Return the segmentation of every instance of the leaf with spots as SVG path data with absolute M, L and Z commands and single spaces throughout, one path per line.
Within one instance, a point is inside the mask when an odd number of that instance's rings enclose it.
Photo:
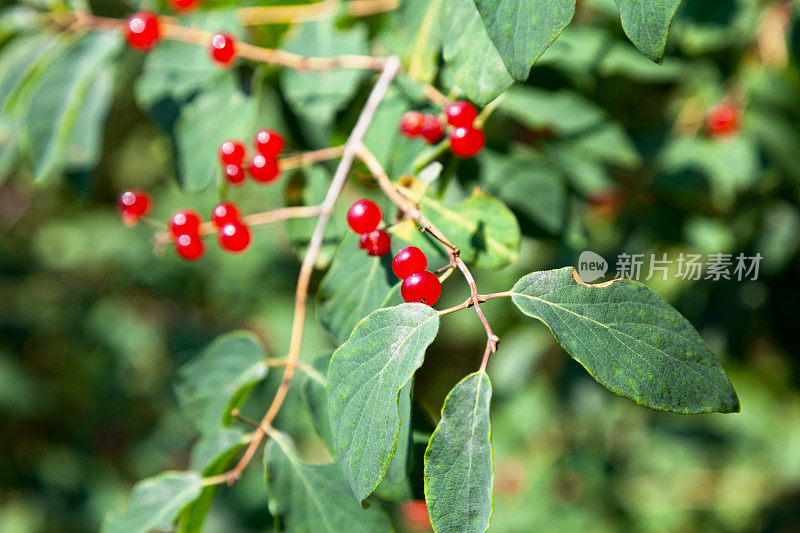
M 739 400 L 723 369 L 694 327 L 662 298 L 643 284 L 629 280 L 619 280 L 593 285 L 583 284 L 572 266 L 561 269 L 531 273 L 518 281 L 511 291 L 513 301 L 524 314 L 539 319 L 549 327 L 559 342 L 594 378 L 611 391 L 652 409 L 687 414 L 718 412 L 726 413 L 739 411 Z
M 328 375 L 328 410 L 337 458 L 357 500 L 362 501 L 372 493 L 384 477 L 396 451 L 401 422 L 397 396 L 422 363 L 425 351 L 435 338 L 438 330 L 439 316 L 436 311 L 422 304 L 414 303 L 376 310 L 359 323 L 348 340 L 332 355 Z
M 668 34 L 672 20 L 682 0 L 615 0 L 620 12 L 623 30 L 637 48 L 654 62 L 662 63 Z

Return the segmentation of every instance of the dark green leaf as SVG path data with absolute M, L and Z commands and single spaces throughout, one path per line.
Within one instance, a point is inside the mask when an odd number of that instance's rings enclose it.
M 412 427 L 412 399 L 413 379 L 407 382 L 398 395 L 398 410 L 400 414 L 400 429 L 397 439 L 397 447 L 393 458 L 380 485 L 376 488 L 375 493 L 381 500 L 396 502 L 408 500 L 411 496 L 411 489 L 409 479 L 410 460 L 413 449 L 411 445 Z
M 217 434 L 223 426 L 231 422 L 231 410 L 241 405 L 256 384 L 266 376 L 267 368 L 264 351 L 258 340 L 251 334 L 243 332 L 234 332 L 220 337 L 202 354 L 184 365 L 175 373 L 174 386 L 181 407 L 202 434 Z
M 489 526 L 492 507 L 493 465 L 490 416 L 491 384 L 486 373 L 481 371 L 468 375 L 452 389 L 445 400 L 440 423 L 431 437 L 425 453 L 425 494 L 433 529 L 438 532 L 484 532 Z
M 290 439 L 282 433 L 274 432 L 264 450 L 264 463 L 270 514 L 283 517 L 285 530 L 297 533 L 331 533 L 352 532 L 377 533 L 392 530 L 389 520 L 376 504 L 364 510 L 348 493 L 346 481 L 338 464 L 310 465 L 300 460 Z
M 171 530 L 176 517 L 184 507 L 198 497 L 203 487 L 202 477 L 197 472 L 177 472 L 169 471 L 141 481 L 135 484 L 126 510 L 121 516 L 107 518 L 102 527 L 103 533 L 148 533 L 155 530 L 164 531 Z
M 622 26 L 626 34 L 638 49 L 653 61 L 660 63 L 663 59 L 669 29 L 673 18 L 682 0 L 616 0 L 621 16 Z
M 337 457 L 344 470 L 345 476 L 359 501 L 364 500 L 380 483 L 395 453 L 400 425 L 400 414 L 398 408 L 398 393 L 405 386 L 422 363 L 427 346 L 433 341 L 438 331 L 439 315 L 431 308 L 422 304 L 403 304 L 395 307 L 376 310 L 357 325 L 349 339 L 333 354 L 328 374 L 328 409 Z
M 303 398 L 310 415 L 315 429 L 320 437 L 328 448 L 331 454 L 335 454 L 329 419 L 327 409 L 327 400 L 326 381 L 320 377 L 327 375 L 331 354 L 326 354 L 315 359 L 312 366 L 321 376 L 310 375 L 305 372 L 300 381 L 300 387 Z
M 512 290 L 513 301 L 522 312 L 547 324 L 567 352 L 588 370 L 593 377 L 610 390 L 649 408 L 686 414 L 717 412 L 734 412 L 739 410 L 738 398 L 723 369 L 699 334 L 689 322 L 657 294 L 643 284 L 629 280 L 617 280 L 596 285 L 587 285 L 580 281 L 573 266 L 562 269 L 532 273 L 519 280 Z

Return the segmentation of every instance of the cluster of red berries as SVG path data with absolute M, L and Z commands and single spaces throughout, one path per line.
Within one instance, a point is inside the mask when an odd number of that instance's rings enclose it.
M 711 108 L 706 115 L 706 129 L 709 136 L 716 138 L 732 135 L 738 131 L 740 123 L 740 112 L 737 106 L 726 103 L 719 103 Z
M 212 213 L 211 222 L 217 230 L 219 244 L 225 250 L 231 252 L 240 252 L 245 250 L 251 242 L 251 232 L 248 226 L 242 221 L 240 211 L 234 204 L 227 202 L 222 202 L 215 207 Z M 174 240 L 176 252 L 186 260 L 195 260 L 201 257 L 204 252 L 204 246 L 200 232 L 201 218 L 197 212 L 189 209 L 184 209 L 173 214 L 168 225 L 170 233 Z M 148 194 L 141 191 L 126 191 L 120 196 L 119 205 L 125 224 L 132 225 L 149 212 L 151 200 Z
M 463 101 L 457 101 L 447 106 L 445 112 L 447 123 L 451 128 L 449 134 L 450 149 L 456 156 L 466 158 L 475 156 L 485 146 L 485 136 L 482 130 L 474 126 L 477 118 L 477 110 L 470 103 Z M 409 137 L 421 136 L 428 142 L 432 144 L 439 142 L 444 137 L 444 127 L 438 116 L 414 111 L 408 111 L 402 117 L 400 123 L 400 129 L 403 134 Z
M 347 220 L 348 224 L 353 231 L 360 235 L 359 248 L 365 249 L 370 256 L 383 256 L 389 253 L 391 245 L 391 239 L 388 233 L 382 229 L 378 229 L 383 217 L 380 207 L 372 201 L 367 199 L 363 199 L 354 203 L 347 212 Z
M 427 259 L 424 253 L 418 248 L 414 246 L 410 246 L 400 251 L 394 258 L 392 262 L 392 269 L 396 276 L 403 280 L 401 286 L 401 293 L 405 302 L 419 302 L 432 306 L 437 302 L 441 294 L 441 283 L 435 274 L 425 270 L 427 266 Z
M 257 152 L 250 160 L 246 168 L 252 179 L 261 183 L 270 183 L 278 177 L 280 170 L 277 158 L 284 148 L 285 142 L 282 136 L 273 130 L 263 129 L 256 133 L 254 140 L 254 146 Z M 234 140 L 228 140 L 221 145 L 219 151 L 219 158 L 227 181 L 232 184 L 239 185 L 245 180 L 245 169 L 244 162 L 246 155 L 246 148 L 241 142 Z
M 127 21 L 125 32 L 128 44 L 135 49 L 146 51 L 154 47 L 160 41 L 162 34 L 160 20 L 154 13 L 143 11 L 131 16 Z M 234 37 L 227 33 L 217 33 L 212 36 L 209 46 L 209 51 L 212 59 L 217 63 L 223 66 L 231 66 L 236 58 L 236 42 Z M 181 5 L 185 4 L 191 7 L 196 2 L 188 2 L 180 0 Z

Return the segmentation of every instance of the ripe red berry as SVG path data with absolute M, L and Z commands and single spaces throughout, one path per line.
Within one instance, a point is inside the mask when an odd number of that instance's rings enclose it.
M 477 117 L 477 112 L 474 106 L 465 101 L 458 101 L 449 105 L 446 109 L 447 120 L 448 124 L 454 127 L 471 127 Z
M 210 47 L 210 53 L 213 60 L 218 63 L 224 66 L 229 66 L 235 61 L 236 55 L 236 49 L 235 38 L 229 34 L 225 33 L 217 33 L 212 37 Z
M 119 199 L 118 206 L 122 213 L 122 217 L 124 222 L 129 225 L 133 225 L 143 216 L 149 211 L 151 200 L 148 194 L 142 191 L 127 191 L 122 193 Z
M 222 202 L 215 207 L 212 213 L 212 222 L 218 229 L 223 227 L 224 225 L 234 223 L 239 223 L 241 216 L 239 209 L 233 204 L 229 202 Z
M 738 131 L 739 125 L 739 110 L 734 106 L 724 103 L 716 105 L 709 110 L 706 120 L 706 127 L 710 136 L 715 137 L 720 137 L 730 135 Z
M 177 254 L 187 260 L 195 260 L 202 256 L 204 249 L 202 238 L 197 233 L 185 233 L 176 236 L 175 247 Z
M 418 111 L 407 111 L 402 117 L 400 123 L 400 131 L 405 135 L 409 137 L 414 137 L 420 135 L 422 131 L 424 120 L 424 114 Z
M 128 19 L 126 29 L 126 38 L 129 45 L 134 48 L 141 50 L 147 50 L 153 47 L 158 41 L 160 37 L 160 24 L 157 16 L 152 13 L 143 11 L 133 15 Z
M 222 165 L 231 164 L 242 165 L 245 155 L 245 146 L 240 142 L 232 140 L 224 141 L 219 149 L 219 158 Z
M 260 182 L 265 183 L 271 182 L 277 178 L 279 174 L 279 169 L 277 161 L 274 156 L 266 156 L 261 154 L 257 154 L 252 159 L 248 167 L 248 171 L 253 179 Z
M 242 183 L 245 179 L 245 174 L 244 170 L 242 166 L 237 164 L 229 164 L 225 166 L 225 173 L 227 181 L 234 185 L 238 185 Z
M 435 274 L 424 270 L 423 272 L 415 273 L 404 279 L 401 285 L 401 293 L 404 301 L 409 303 L 416 302 L 420 302 L 432 306 L 437 302 L 441 294 L 441 285 L 439 280 Z
M 400 507 L 403 524 L 413 531 L 430 531 L 431 524 L 425 500 L 413 500 L 411 501 L 403 502 Z
M 193 9 L 201 0 L 169 0 L 174 10 L 179 11 L 185 11 Z
M 394 258 L 392 262 L 392 267 L 393 271 L 398 278 L 405 279 L 411 275 L 417 273 L 424 271 L 427 266 L 427 259 L 424 253 L 418 248 L 414 246 L 410 246 L 400 251 Z
M 379 206 L 373 201 L 367 199 L 363 199 L 352 204 L 347 214 L 347 221 L 349 226 L 355 233 L 362 234 L 371 232 L 377 228 L 382 219 L 382 212 Z
M 453 130 L 450 134 L 450 146 L 452 151 L 456 156 L 464 158 L 474 157 L 483 147 L 485 143 L 485 137 L 482 130 L 465 127 L 460 127 Z
M 360 235 L 359 240 L 359 249 L 363 249 L 366 250 L 368 246 L 368 240 L 369 234 L 365 233 Z
M 184 234 L 197 234 L 201 220 L 199 214 L 192 210 L 187 209 L 175 212 L 170 219 L 169 226 L 170 231 L 176 238 Z
M 391 239 L 388 233 L 382 230 L 375 230 L 368 233 L 364 236 L 365 244 L 364 248 L 367 250 L 368 255 L 373 256 L 383 256 L 389 253 L 391 245 Z
M 285 145 L 285 142 L 282 136 L 276 131 L 269 129 L 263 129 L 256 133 L 254 140 L 254 144 L 256 148 L 262 155 L 267 156 L 276 157 L 283 149 Z
M 247 248 L 251 240 L 251 232 L 247 226 L 239 222 L 234 222 L 223 225 L 218 232 L 220 246 L 224 249 L 231 252 L 240 252 Z
M 437 116 L 430 114 L 424 114 L 422 126 L 420 133 L 427 142 L 431 144 L 439 142 L 444 137 L 444 129 L 441 122 Z

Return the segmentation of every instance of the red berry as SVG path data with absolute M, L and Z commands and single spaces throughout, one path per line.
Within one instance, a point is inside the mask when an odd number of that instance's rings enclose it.
M 404 279 L 413 274 L 424 271 L 427 266 L 427 259 L 424 253 L 418 248 L 414 246 L 410 246 L 400 251 L 394 258 L 392 262 L 392 267 L 393 271 L 399 279 Z
M 241 215 L 239 209 L 234 204 L 227 202 L 222 202 L 215 207 L 212 213 L 212 222 L 218 229 L 227 224 L 236 223 L 240 222 Z
M 247 248 L 251 240 L 251 232 L 247 226 L 239 222 L 234 222 L 223 225 L 218 232 L 220 246 L 224 249 L 231 252 L 240 252 Z
M 446 109 L 447 120 L 448 124 L 454 127 L 471 127 L 477 117 L 477 112 L 474 106 L 467 102 L 463 101 L 458 101 L 449 105 Z
M 431 144 L 439 142 L 444 137 L 444 129 L 438 117 L 431 114 L 425 114 L 423 118 L 423 124 L 420 133 L 427 142 Z
M 140 191 L 126 191 L 120 195 L 118 206 L 122 213 L 122 217 L 124 222 L 129 225 L 133 225 L 143 216 L 149 211 L 151 200 L 147 193 Z
M 200 0 L 169 0 L 174 10 L 181 11 L 185 11 L 193 9 L 198 4 Z
M 371 200 L 363 199 L 352 204 L 347 214 L 347 221 L 349 226 L 355 233 L 362 234 L 371 232 L 377 228 L 382 219 L 382 212 L 379 206 Z
M 366 233 L 365 234 L 361 234 L 359 238 L 359 249 L 364 249 L 366 250 L 368 246 L 368 239 L 369 235 L 370 234 Z
M 235 61 L 236 55 L 236 49 L 235 38 L 229 34 L 225 33 L 217 33 L 212 37 L 210 47 L 210 53 L 213 60 L 224 66 L 229 66 Z
M 276 131 L 269 129 L 263 129 L 256 133 L 254 140 L 254 144 L 256 148 L 262 155 L 276 157 L 283 149 L 285 145 L 285 142 L 282 136 Z
M 132 16 L 128 19 L 126 29 L 126 38 L 129 45 L 134 48 L 142 50 L 147 50 L 153 47 L 158 41 L 160 37 L 160 24 L 157 16 L 149 12 L 142 11 Z
M 716 105 L 709 110 L 706 121 L 706 126 L 709 134 L 713 137 L 720 137 L 733 134 L 738 130 L 739 124 L 739 111 L 736 107 L 729 104 L 722 103 Z
M 192 210 L 179 210 L 172 215 L 169 224 L 169 228 L 174 237 L 178 237 L 185 234 L 190 234 L 194 235 L 198 233 L 198 229 L 201 221 L 199 214 Z
M 229 140 L 222 143 L 219 150 L 219 158 L 222 165 L 231 164 L 242 165 L 245 155 L 245 147 L 242 143 L 233 140 Z
M 202 238 L 197 233 L 184 233 L 176 236 L 175 247 L 177 254 L 187 260 L 195 260 L 202 256 L 204 249 Z
M 229 164 L 225 166 L 225 173 L 227 181 L 235 185 L 241 184 L 245 179 L 245 174 L 244 170 L 242 166 L 237 164 Z
M 450 135 L 450 146 L 452 151 L 456 156 L 464 158 L 474 157 L 483 147 L 485 143 L 485 137 L 482 130 L 465 127 L 460 127 L 453 130 Z
M 268 183 L 276 179 L 279 174 L 279 169 L 277 161 L 274 156 L 266 156 L 261 154 L 257 154 L 252 159 L 248 167 L 248 170 L 252 178 L 257 181 L 264 183 Z
M 365 244 L 364 248 L 370 256 L 383 256 L 389 253 L 391 245 L 391 239 L 388 233 L 382 230 L 375 230 L 365 235 L 364 240 L 365 240 Z
M 405 135 L 409 137 L 414 137 L 420 135 L 422 131 L 424 121 L 424 117 L 423 113 L 416 111 L 407 111 L 402 117 L 400 123 L 400 131 Z
M 413 531 L 430 531 L 431 525 L 428 511 L 425 500 L 413 500 L 411 501 L 403 502 L 400 507 L 403 524 Z
M 409 303 L 416 302 L 420 302 L 432 306 L 437 302 L 441 294 L 441 285 L 437 276 L 430 272 L 426 271 L 422 271 L 411 275 L 403 280 L 401 287 L 401 293 L 404 301 Z

